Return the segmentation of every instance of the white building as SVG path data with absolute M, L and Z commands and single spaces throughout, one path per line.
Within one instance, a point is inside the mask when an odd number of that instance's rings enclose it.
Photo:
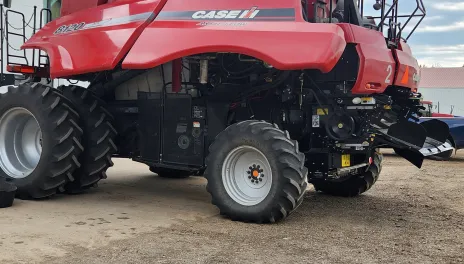
M 419 91 L 422 94 L 425 101 L 432 101 L 434 107 L 432 112 L 447 114 L 451 114 L 460 116 L 464 116 L 464 67 L 459 68 L 421 68 L 421 79 Z

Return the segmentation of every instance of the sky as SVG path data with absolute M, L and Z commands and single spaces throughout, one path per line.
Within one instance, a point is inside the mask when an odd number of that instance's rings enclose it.
M 414 55 L 418 60 L 420 65 L 424 65 L 428 67 L 464 67 L 464 0 L 423 0 L 427 14 L 425 18 L 410 38 L 408 42 L 411 46 Z M 399 13 L 409 15 L 413 12 L 417 5 L 416 0 L 399 0 Z M 376 14 L 372 7 L 376 0 L 365 0 L 365 5 L 366 15 Z M 411 21 L 409 26 L 404 31 L 410 31 L 417 21 Z M 390 4 L 393 0 L 387 0 Z

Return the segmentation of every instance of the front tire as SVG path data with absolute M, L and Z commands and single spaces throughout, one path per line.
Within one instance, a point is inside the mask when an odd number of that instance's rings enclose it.
M 307 170 L 304 166 L 305 159 L 304 154 L 299 152 L 297 141 L 290 140 L 289 134 L 268 123 L 256 121 L 246 121 L 229 126 L 226 130 L 219 134 L 210 148 L 205 176 L 208 181 L 207 190 L 212 195 L 212 203 L 218 207 L 221 214 L 229 217 L 233 220 L 248 222 L 263 223 L 276 222 L 282 220 L 292 213 L 302 202 L 307 186 Z
M 343 181 L 333 181 L 315 180 L 311 182 L 314 186 L 316 190 L 333 196 L 349 197 L 353 197 L 358 196 L 363 193 L 371 189 L 378 179 L 382 169 L 382 164 L 383 158 L 382 154 L 376 152 L 373 156 L 373 161 L 366 172 L 362 172 L 356 175 L 354 175 Z
M 52 88 L 38 83 L 26 83 L 15 87 L 8 87 L 8 91 L 0 95 L 0 177 L 6 177 L 10 182 L 18 187 L 17 195 L 22 199 L 35 198 L 43 198 L 51 196 L 59 191 L 63 191 L 66 183 L 74 180 L 72 173 L 81 166 L 77 159 L 83 150 L 81 143 L 82 131 L 78 124 L 79 116 L 66 99 L 58 92 Z

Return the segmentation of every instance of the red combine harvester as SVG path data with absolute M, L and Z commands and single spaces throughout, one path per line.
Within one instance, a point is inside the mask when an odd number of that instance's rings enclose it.
M 240 1 L 218 0 L 62 0 L 61 17 L 47 24 L 23 45 L 22 49 L 37 49 L 49 55 L 49 66 L 8 65 L 11 71 L 26 74 L 28 81 L 0 95 L 0 165 L 2 174 L 18 187 L 19 197 L 44 198 L 59 192 L 82 192 L 106 177 L 105 171 L 112 165 L 111 157 L 128 158 L 148 165 L 151 171 L 162 177 L 181 178 L 191 175 L 205 176 L 208 181 L 207 189 L 221 213 L 235 220 L 263 223 L 283 220 L 301 204 L 308 182 L 318 191 L 333 195 L 349 197 L 364 193 L 374 185 L 381 171 L 382 156 L 376 150 L 386 144 L 420 168 L 424 157 L 452 149 L 446 141 L 449 135 L 448 125 L 436 120 L 417 124 L 421 108 L 418 92 L 419 66 L 403 36 L 403 29 L 415 18 L 421 19 L 426 15 L 422 0 L 418 0 L 414 14 L 400 16 L 398 0 L 376 2 L 379 17 L 364 17 L 364 1 L 344 0 L 258 0 Z M 53 88 L 43 84 L 45 80 L 59 78 L 90 82 L 88 89 L 73 85 Z

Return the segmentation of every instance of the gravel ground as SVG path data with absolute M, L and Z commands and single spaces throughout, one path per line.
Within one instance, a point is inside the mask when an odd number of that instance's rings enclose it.
M 381 177 L 374 188 L 364 195 L 353 199 L 336 198 L 317 193 L 311 187 L 302 206 L 284 222 L 272 225 L 243 224 L 222 218 L 214 206 L 210 205 L 210 198 L 204 189 L 205 181 L 200 178 L 177 180 L 161 179 L 149 173 L 147 167 L 119 159 L 109 173 L 109 179 L 87 194 L 75 196 L 60 196 L 41 202 L 17 201 L 14 207 L 0 210 L 0 263 L 204 263 L 310 263 L 464 263 L 464 154 L 459 155 L 450 162 L 427 161 L 423 169 L 419 170 L 392 154 L 386 156 Z

